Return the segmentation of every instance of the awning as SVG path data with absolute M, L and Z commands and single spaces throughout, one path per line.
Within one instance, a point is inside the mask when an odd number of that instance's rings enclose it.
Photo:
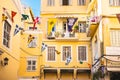
M 56 15 L 55 18 L 77 18 L 79 16 L 75 15 Z
M 116 72 L 120 72 L 120 68 L 111 68 L 107 67 L 107 70 L 110 71 Z
M 120 62 L 120 56 L 117 55 L 117 56 L 112 55 L 114 56 L 109 55 L 111 56 L 107 55 L 109 56 L 105 56 L 103 57 L 111 61 Z

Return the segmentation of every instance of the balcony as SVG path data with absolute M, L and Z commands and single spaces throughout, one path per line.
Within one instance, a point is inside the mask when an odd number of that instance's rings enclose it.
M 92 37 L 97 29 L 98 28 L 99 20 L 100 22 L 100 17 L 96 16 L 93 16 L 89 18 L 88 22 L 88 26 L 87 35 L 88 37 Z
M 111 55 L 116 56 L 120 56 L 120 47 L 106 47 L 106 55 L 108 55 L 113 56 Z
M 56 32 L 52 32 L 50 36 L 46 37 L 49 39 L 54 39 L 58 41 L 74 41 L 78 40 L 78 34 L 76 33 L 64 32 L 65 33 Z

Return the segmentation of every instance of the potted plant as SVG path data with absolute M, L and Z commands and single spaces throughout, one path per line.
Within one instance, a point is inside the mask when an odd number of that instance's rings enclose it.
M 74 27 L 74 32 L 78 32 L 79 27 L 80 26 L 76 25 Z

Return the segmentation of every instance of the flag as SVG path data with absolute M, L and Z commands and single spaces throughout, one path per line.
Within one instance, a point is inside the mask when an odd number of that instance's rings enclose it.
M 67 19 L 68 31 L 71 32 L 72 30 L 72 28 L 75 23 L 76 22 L 78 18 L 69 18 Z
M 64 64 L 68 65 L 69 64 L 71 60 L 71 56 L 68 56 L 66 59 L 66 63 Z
M 2 14 L 2 21 L 4 21 L 8 19 L 7 15 L 6 17 L 5 14 Z
M 44 43 L 42 43 L 41 52 L 43 52 L 47 47 L 48 46 Z
M 33 28 L 34 31 L 36 24 L 37 23 L 39 22 L 39 17 L 35 17 L 37 18 L 33 20 L 35 21 L 32 23 L 34 23 Z
M 48 21 L 48 34 L 49 36 L 52 31 L 54 32 L 55 31 L 56 19 L 54 18 L 50 18 Z
M 30 44 L 30 42 L 35 38 L 30 34 L 28 37 L 28 44 Z
M 19 28 L 17 24 L 16 27 L 14 31 L 14 36 L 19 32 Z
M 57 50 L 54 51 L 58 54 L 59 54 L 62 53 Z
M 28 20 L 26 19 L 30 17 L 29 16 L 25 14 L 22 14 L 22 16 L 21 20 Z
M 117 17 L 120 24 L 120 14 L 116 14 Z
M 13 17 L 14 19 L 14 17 L 17 13 L 13 11 L 11 11 L 11 19 L 13 23 L 14 21 Z

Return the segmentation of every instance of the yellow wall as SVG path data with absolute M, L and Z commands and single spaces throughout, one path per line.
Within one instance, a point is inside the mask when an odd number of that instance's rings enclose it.
M 87 5 L 88 7 L 89 0 L 86 0 L 86 5 L 84 6 L 79 6 L 77 2 L 79 1 L 77 0 L 70 0 L 72 1 L 70 6 L 61 6 L 60 1 L 61 0 L 54 0 L 55 2 L 55 6 L 50 6 L 52 7 L 48 6 L 47 5 L 47 0 L 43 0 L 45 1 L 41 1 L 41 14 L 47 13 L 46 14 L 52 13 L 56 13 L 60 14 L 61 12 L 61 14 L 66 13 L 71 13 L 69 14 L 73 13 L 77 13 L 75 14 L 80 13 L 86 13 Z
M 1 28 L 0 31 L 0 49 L 3 50 L 4 53 L 1 55 L 0 56 L 0 61 L 4 59 L 6 57 L 9 59 L 8 64 L 9 65 L 4 66 L 0 64 L 0 80 L 16 80 L 18 79 L 18 75 L 19 61 L 19 57 L 20 53 L 19 49 L 20 39 L 19 41 L 20 35 L 20 33 L 16 34 L 18 35 L 13 36 L 16 25 L 16 24 L 21 27 L 22 27 L 21 22 L 21 18 L 20 11 L 18 11 L 18 9 L 14 3 L 14 1 L 12 0 L 0 0 L 0 18 L 1 16 L 0 20 L 0 24 Z M 2 23 L 2 18 L 3 8 L 6 8 L 6 10 L 9 14 L 11 18 L 11 11 L 13 11 L 17 12 L 17 13 L 14 18 L 14 22 L 13 24 L 10 18 L 6 19 L 9 21 L 10 21 L 11 28 L 10 37 L 10 48 L 5 47 L 2 42 L 3 42 L 3 37 L 4 25 L 3 27 L 4 21 Z

